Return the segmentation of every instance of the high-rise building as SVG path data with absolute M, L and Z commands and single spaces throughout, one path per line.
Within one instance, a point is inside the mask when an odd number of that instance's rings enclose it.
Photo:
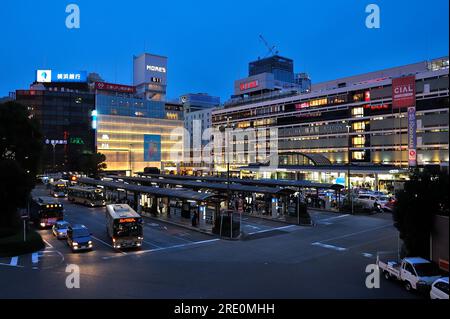
M 255 61 L 249 63 L 249 71 L 248 75 L 249 77 L 265 73 L 270 73 L 274 75 L 274 80 L 283 82 L 292 83 L 294 82 L 294 61 L 291 59 L 279 56 L 280 55 L 275 55 L 263 59 L 259 59 Z
M 308 74 L 306 73 L 299 73 L 295 74 L 294 82 L 300 87 L 300 93 L 309 93 L 311 90 L 311 80 Z
M 166 101 L 167 73 L 167 57 L 146 53 L 145 53 L 133 58 L 133 84 L 136 88 L 136 92 L 137 96 L 150 100 L 157 101 Z
M 82 71 L 73 71 L 37 70 L 36 75 L 36 80 L 31 86 L 29 90 L 16 90 L 16 101 L 24 105 L 39 122 L 43 133 L 44 152 L 42 165 L 45 170 L 69 171 L 81 169 L 80 162 L 83 154 L 90 154 L 95 152 L 95 134 L 92 126 L 93 120 L 93 112 L 95 108 L 95 95 L 89 91 L 86 72 Z
M 180 101 L 184 108 L 184 160 L 182 170 L 188 174 L 196 172 L 200 173 L 209 172 L 211 169 L 211 163 L 206 163 L 201 159 L 203 150 L 206 145 L 211 142 L 211 135 L 208 133 L 212 123 L 211 120 L 212 111 L 220 106 L 220 97 L 211 96 L 205 93 L 198 93 L 194 94 L 190 93 L 180 97 Z

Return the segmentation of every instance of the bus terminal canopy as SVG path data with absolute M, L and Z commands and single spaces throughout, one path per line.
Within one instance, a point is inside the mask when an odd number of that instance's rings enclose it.
M 102 186 L 106 188 L 115 189 L 121 189 L 132 192 L 139 193 L 148 194 L 160 197 L 176 198 L 178 199 L 191 200 L 199 202 L 205 202 L 214 200 L 218 195 L 182 189 L 156 188 L 158 187 L 144 186 L 131 184 L 127 184 L 122 182 L 106 181 L 98 180 L 90 178 L 81 178 L 77 181 L 82 184 L 97 186 Z
M 305 180 L 286 180 L 264 179 L 247 179 L 231 178 L 228 180 L 232 183 L 255 186 L 259 189 L 261 186 L 282 187 L 308 188 L 323 189 L 341 190 L 345 186 L 339 184 L 323 183 L 318 183 Z M 146 176 L 157 178 L 163 178 L 187 180 L 198 181 L 207 181 L 223 183 L 227 183 L 227 178 L 207 176 L 185 176 L 175 175 L 153 174 L 146 174 Z
M 173 185 L 180 185 L 183 187 L 191 188 L 204 189 L 203 188 L 216 191 L 225 191 L 229 190 L 235 192 L 280 195 L 292 194 L 294 192 L 292 190 L 280 188 L 281 187 L 267 187 L 250 185 L 234 184 L 229 185 L 221 183 L 201 182 L 194 180 L 166 179 L 139 177 L 106 176 L 108 177 L 106 178 L 119 179 L 126 181 L 141 183 L 151 183 Z

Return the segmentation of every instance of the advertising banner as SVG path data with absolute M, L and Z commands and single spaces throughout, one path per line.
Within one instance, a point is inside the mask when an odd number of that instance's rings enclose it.
M 415 106 L 416 100 L 415 96 L 416 96 L 415 76 L 410 76 L 406 77 L 396 78 L 392 80 L 392 103 L 393 109 L 405 107 L 411 107 Z
M 417 133 L 416 112 L 416 108 L 414 107 L 409 107 L 408 110 L 408 158 L 409 166 L 416 166 L 417 164 Z
M 144 161 L 147 162 L 160 162 L 161 160 L 161 136 L 159 135 L 144 135 Z

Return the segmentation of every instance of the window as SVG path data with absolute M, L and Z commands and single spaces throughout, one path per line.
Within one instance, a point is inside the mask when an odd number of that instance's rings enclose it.
M 404 265 L 406 266 L 404 267 L 405 271 L 409 272 L 414 275 L 415 275 L 415 273 L 414 269 L 411 264 L 408 263 Z
M 365 130 L 365 122 L 355 122 L 353 123 L 352 124 L 352 128 L 354 132 L 364 132 Z
M 355 117 L 363 117 L 364 115 L 364 108 L 362 107 L 356 107 L 352 109 L 352 116 Z
M 358 137 L 353 137 L 352 140 L 353 147 L 364 147 L 365 143 L 365 137 L 363 136 L 356 136 Z
M 355 160 L 364 160 L 365 158 L 365 152 L 363 151 L 359 151 L 355 152 L 352 152 L 352 159 Z
M 435 288 L 436 288 L 441 291 L 448 295 L 449 293 L 449 284 L 444 282 L 439 282 L 435 284 Z

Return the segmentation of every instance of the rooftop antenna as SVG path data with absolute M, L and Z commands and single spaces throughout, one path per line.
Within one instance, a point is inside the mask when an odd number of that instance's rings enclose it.
M 265 38 L 261 35 L 259 35 L 260 40 L 261 40 L 268 50 L 266 57 L 270 55 L 272 56 L 277 55 L 279 51 L 277 50 L 275 45 L 270 45 Z

